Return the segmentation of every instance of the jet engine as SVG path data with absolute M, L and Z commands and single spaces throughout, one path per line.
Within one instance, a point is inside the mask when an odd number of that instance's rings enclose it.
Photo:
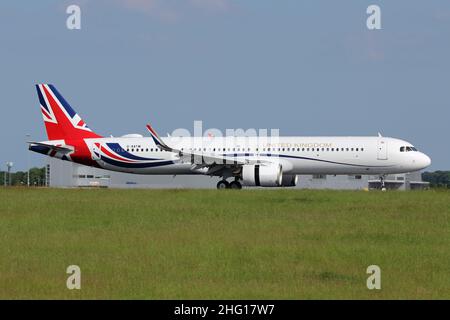
M 282 182 L 281 186 L 284 187 L 292 187 L 296 186 L 298 181 L 298 177 L 297 175 L 283 174 L 282 178 Z
M 281 165 L 277 164 L 269 165 L 261 165 L 258 164 L 254 165 L 244 165 L 242 168 L 242 181 L 244 185 L 249 186 L 275 187 L 278 187 L 282 185 L 282 169 Z

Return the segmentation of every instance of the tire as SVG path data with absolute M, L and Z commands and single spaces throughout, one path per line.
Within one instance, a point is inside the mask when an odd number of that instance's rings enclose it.
M 226 189 L 230 188 L 230 184 L 225 180 L 222 180 L 218 182 L 217 185 L 217 189 Z
M 238 181 L 232 181 L 230 184 L 230 189 L 238 190 L 242 189 L 242 186 L 240 182 Z

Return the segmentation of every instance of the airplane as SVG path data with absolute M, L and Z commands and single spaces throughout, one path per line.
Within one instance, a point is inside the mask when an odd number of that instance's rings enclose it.
M 338 175 L 380 175 L 381 188 L 385 189 L 384 178 L 387 174 L 407 173 L 424 169 L 431 164 L 431 159 L 408 142 L 400 139 L 379 136 L 317 137 L 292 136 L 262 139 L 258 137 L 160 137 L 151 125 L 146 125 L 151 137 L 144 137 L 138 134 L 131 134 L 120 137 L 104 137 L 91 130 L 52 84 L 38 84 L 36 87 L 48 140 L 39 142 L 29 142 L 29 150 L 52 157 L 92 167 L 135 174 L 158 175 L 204 175 L 218 177 L 217 189 L 240 189 L 244 186 L 275 187 L 292 187 L 297 184 L 298 175 L 307 174 Z

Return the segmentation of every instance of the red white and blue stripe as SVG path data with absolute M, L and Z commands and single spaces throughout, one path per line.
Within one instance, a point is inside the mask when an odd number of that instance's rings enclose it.
M 109 164 L 117 167 L 126 168 L 146 168 L 169 165 L 174 164 L 174 161 L 164 159 L 152 158 L 148 158 L 135 155 L 129 152 L 122 147 L 117 143 L 107 143 L 103 145 L 99 143 L 95 143 L 96 150 L 93 151 L 97 158 Z

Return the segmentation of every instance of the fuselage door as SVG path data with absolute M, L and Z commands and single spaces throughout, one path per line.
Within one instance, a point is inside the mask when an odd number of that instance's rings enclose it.
M 377 159 L 380 160 L 387 160 L 388 158 L 388 152 L 387 154 L 388 147 L 387 140 L 381 138 L 378 140 L 377 147 Z

